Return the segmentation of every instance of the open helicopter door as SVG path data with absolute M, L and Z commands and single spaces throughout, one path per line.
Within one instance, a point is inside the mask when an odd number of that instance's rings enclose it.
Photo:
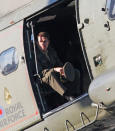
M 9 131 L 20 130 L 23 128 L 31 125 L 37 121 L 41 119 L 39 111 L 37 107 L 33 93 L 30 82 L 26 64 L 23 41 L 23 21 L 20 22 L 0 32 L 0 59 L 0 72 L 1 70 L 0 77 L 0 129 L 1 131 L 5 130 Z
M 115 102 L 115 94 L 114 96 L 115 88 L 115 59 L 114 61 L 115 55 L 115 35 L 114 37 L 115 31 L 115 20 L 114 22 L 115 16 L 115 0 L 76 0 L 77 21 L 77 24 L 81 41 L 83 49 L 84 50 L 85 50 L 87 55 L 89 66 L 90 64 L 90 70 L 92 75 L 94 79 L 91 84 L 89 88 L 89 95 L 92 100 L 97 103 L 103 103 L 103 104 L 108 106 Z

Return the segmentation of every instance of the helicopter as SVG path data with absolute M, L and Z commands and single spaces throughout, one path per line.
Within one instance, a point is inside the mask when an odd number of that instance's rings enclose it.
M 115 0 L 49 0 L 22 0 L 20 1 L 16 0 L 8 1 L 4 0 L 0 6 L 0 43 L 0 86 L 0 131 L 76 131 L 80 130 L 89 131 L 97 128 L 103 130 L 105 129 L 101 121 L 105 120 L 106 129 L 108 129 L 111 125 L 108 118 L 114 119 L 115 111 L 115 97 L 114 93 L 115 89 L 114 87 L 115 83 L 115 43 L 114 45 L 115 38 L 114 36 L 115 32 L 114 28 L 115 12 Z M 47 88 L 40 81 L 38 62 L 36 56 L 37 53 L 36 48 L 36 39 L 38 32 L 43 30 L 47 31 L 51 37 L 51 45 L 56 51 L 59 57 L 64 64 L 67 61 L 71 62 L 74 67 L 80 70 L 80 90 L 79 88 L 80 95 L 76 95 L 75 99 L 71 101 L 67 101 L 53 90 Z

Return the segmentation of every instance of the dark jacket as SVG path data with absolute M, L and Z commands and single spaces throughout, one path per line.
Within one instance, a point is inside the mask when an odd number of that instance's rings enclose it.
M 37 53 L 38 67 L 38 71 L 42 79 L 44 77 L 47 72 L 55 67 L 62 67 L 63 65 L 58 56 L 57 55 L 57 54 L 54 49 L 49 46 L 46 52 L 45 53 L 42 51 L 37 47 Z

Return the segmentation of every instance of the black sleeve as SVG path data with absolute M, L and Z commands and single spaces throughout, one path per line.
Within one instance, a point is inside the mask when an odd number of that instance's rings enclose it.
M 55 67 L 62 67 L 63 65 L 63 64 L 57 54 L 55 50 L 53 50 L 53 54 L 55 61 Z

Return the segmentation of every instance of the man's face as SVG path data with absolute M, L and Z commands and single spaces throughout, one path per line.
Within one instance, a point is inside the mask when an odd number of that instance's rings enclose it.
M 49 41 L 47 37 L 42 36 L 38 36 L 38 43 L 42 51 L 46 51 L 48 47 L 49 43 Z

